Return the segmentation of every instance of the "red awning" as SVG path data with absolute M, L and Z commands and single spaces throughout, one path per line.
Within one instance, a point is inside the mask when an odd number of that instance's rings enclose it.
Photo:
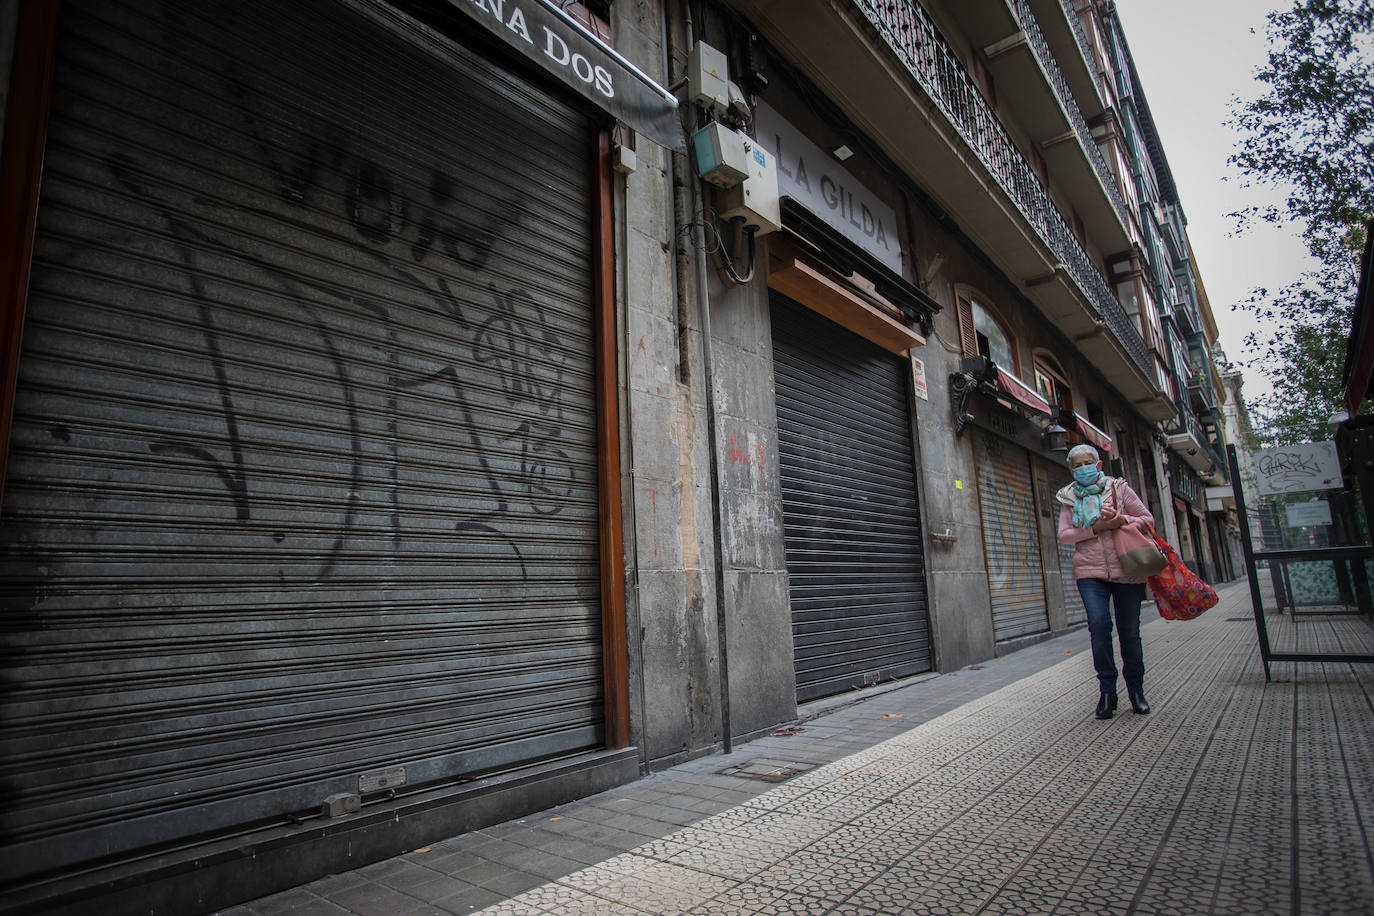
M 1101 451 L 1111 452 L 1113 448 L 1112 440 L 1106 433 L 1089 422 L 1081 416 L 1076 416 L 1077 429 L 1082 436 Z
M 1037 392 L 1012 374 L 998 367 L 997 372 L 997 386 L 999 390 L 1009 395 L 1022 404 L 1034 410 L 1047 416 L 1051 415 L 1051 405 Z

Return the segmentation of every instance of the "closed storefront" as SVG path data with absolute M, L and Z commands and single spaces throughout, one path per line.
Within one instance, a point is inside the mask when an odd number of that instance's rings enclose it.
M 911 372 L 907 361 L 775 293 L 771 297 L 780 465 L 798 700 L 806 700 L 931 669 L 929 621 L 907 375 Z
M 1049 627 L 1035 495 L 1032 482 L 1029 452 L 995 435 L 979 430 L 976 447 L 979 497 L 995 641 L 1002 641 L 1047 631 Z
M 7 879 L 319 814 L 322 800 L 339 792 L 372 800 L 605 746 L 594 267 L 595 126 L 579 106 L 382 6 L 325 2 L 203 4 L 69 0 L 64 7 L 1 524 L 6 653 L 3 876 Z
M 1044 523 L 1042 528 L 1043 536 L 1050 539 L 1058 573 L 1058 586 L 1062 589 L 1067 627 L 1086 623 L 1086 612 L 1076 585 L 1073 567 L 1075 545 L 1062 543 L 1058 538 L 1058 529 L 1060 505 L 1055 498 L 1055 492 L 1072 481 L 1065 465 L 1051 463 L 1039 458 L 1032 458 L 1038 486 L 1039 514 Z M 1052 580 L 1054 576 L 1046 576 L 1047 583 Z

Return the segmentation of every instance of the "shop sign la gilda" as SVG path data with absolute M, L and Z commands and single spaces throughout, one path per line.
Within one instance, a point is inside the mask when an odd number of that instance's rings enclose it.
M 902 258 L 900 242 L 896 234 L 896 214 L 849 171 L 766 104 L 759 103 L 756 113 L 757 138 L 760 144 L 774 154 L 778 162 L 779 191 L 806 208 L 900 276 L 902 272 Z

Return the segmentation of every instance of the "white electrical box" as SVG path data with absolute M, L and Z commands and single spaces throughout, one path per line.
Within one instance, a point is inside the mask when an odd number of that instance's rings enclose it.
M 750 173 L 750 160 L 745 144 L 752 144 L 752 140 L 745 135 L 717 122 L 713 122 L 700 130 L 693 136 L 693 146 L 699 177 L 722 189 L 734 187 L 746 179 Z
M 745 152 L 748 158 L 748 176 L 742 183 L 724 191 L 720 199 L 720 216 L 728 221 L 741 216 L 747 230 L 752 229 L 760 236 L 780 230 L 781 226 L 780 202 L 776 158 L 761 147 L 751 138 L 745 136 Z
M 689 52 L 688 77 L 692 102 L 707 109 L 725 112 L 729 105 L 728 81 L 728 59 L 724 53 L 702 42 L 697 42 Z

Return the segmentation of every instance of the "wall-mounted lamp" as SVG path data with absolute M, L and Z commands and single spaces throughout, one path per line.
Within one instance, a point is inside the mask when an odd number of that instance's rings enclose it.
M 968 423 L 974 418 L 972 413 L 968 408 L 968 403 L 973 392 L 982 385 L 990 393 L 995 393 L 995 367 L 991 360 L 983 356 L 962 358 L 960 365 L 960 370 L 949 375 L 950 393 L 955 420 L 955 436 L 961 435 Z
M 1043 429 L 1041 434 L 1043 447 L 1052 452 L 1067 452 L 1068 448 L 1067 439 L 1068 431 L 1056 421 Z

